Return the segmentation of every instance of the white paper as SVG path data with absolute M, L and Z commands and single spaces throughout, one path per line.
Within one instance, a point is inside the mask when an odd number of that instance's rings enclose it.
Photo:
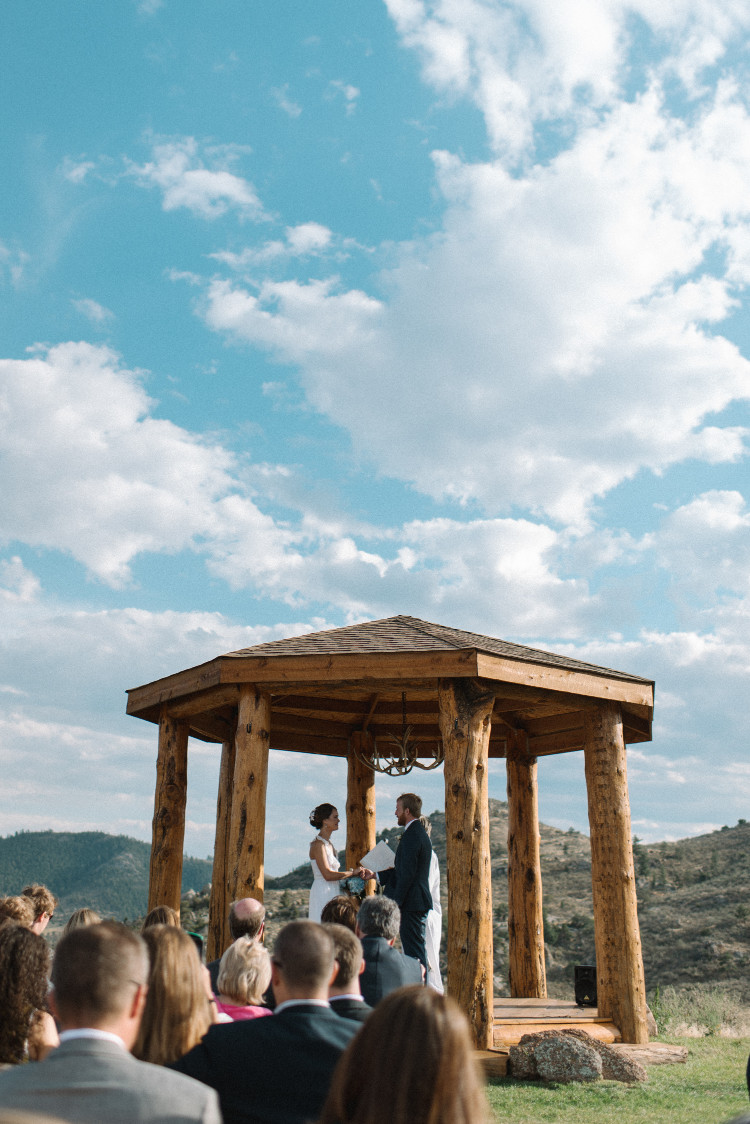
M 375 872 L 393 867 L 395 863 L 395 854 L 385 841 L 381 841 L 360 860 L 362 866 Z

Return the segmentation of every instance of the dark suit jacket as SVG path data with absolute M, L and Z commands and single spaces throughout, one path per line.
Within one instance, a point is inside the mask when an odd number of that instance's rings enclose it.
M 327 1094 L 333 1071 L 342 1052 L 359 1029 L 359 1024 L 351 1019 L 341 1018 L 328 1008 L 310 1004 L 299 1004 L 266 1018 L 212 1026 L 199 1044 L 181 1059 L 173 1064 L 174 1068 L 211 1086 L 218 1091 L 225 1124 L 305 1124 L 318 1118 Z
M 0 1109 L 24 1110 L 33 1114 L 47 1114 L 57 1119 L 85 1124 L 148 1124 L 164 1121 L 187 1124 L 220 1124 L 219 1105 L 214 1091 L 180 1074 L 137 1060 L 122 1047 L 110 1041 L 82 1038 L 64 1042 L 42 1062 L 16 1066 L 0 1074 Z
M 388 941 L 380 937 L 362 937 L 363 956 L 365 960 L 365 969 L 360 978 L 360 988 L 365 1001 L 372 1007 L 391 992 L 403 986 L 422 984 L 422 972 L 420 962 L 411 957 L 407 957 L 389 945 Z
M 414 820 L 403 832 L 396 852 L 394 868 L 379 872 L 379 881 L 385 886 L 385 895 L 396 901 L 402 912 L 427 913 L 432 907 L 432 898 L 429 887 L 429 874 L 432 849 L 429 837 L 419 820 Z
M 350 1019 L 361 1023 L 365 1022 L 372 1010 L 368 1003 L 363 1000 L 354 999 L 343 996 L 339 997 L 334 996 L 329 999 L 330 1007 L 338 1016 Z

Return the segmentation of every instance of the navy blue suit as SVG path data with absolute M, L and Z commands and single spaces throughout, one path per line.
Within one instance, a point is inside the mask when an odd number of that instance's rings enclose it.
M 395 867 L 378 873 L 379 880 L 385 888 L 385 894 L 398 903 L 401 914 L 400 934 L 402 947 L 405 954 L 419 960 L 426 968 L 427 964 L 424 936 L 427 915 L 433 905 L 429 885 L 429 874 L 432 848 L 428 834 L 419 820 L 412 820 L 403 831 L 395 856 Z
M 359 1022 L 338 1016 L 328 1007 L 302 1003 L 285 1009 L 269 1017 L 212 1026 L 199 1044 L 170 1067 L 211 1086 L 218 1092 L 225 1124 L 303 1124 L 317 1118 L 327 1095 L 333 1071 L 342 1052 L 360 1028 Z

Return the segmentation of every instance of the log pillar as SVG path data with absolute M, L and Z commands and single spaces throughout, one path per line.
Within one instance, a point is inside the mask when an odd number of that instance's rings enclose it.
M 180 908 L 187 785 L 187 754 L 189 727 L 188 722 L 172 719 L 163 704 L 160 712 L 158 753 L 150 865 L 148 907 L 149 911 L 159 905 L 169 905 L 179 913 Z
M 536 758 L 528 755 L 528 739 L 525 731 L 510 731 L 507 741 L 506 761 L 508 812 L 508 916 L 510 993 L 512 998 L 543 998 L 547 996 L 545 965 L 538 809 L 537 768 Z
M 494 991 L 488 797 L 488 753 L 494 693 L 475 679 L 440 680 L 438 687 L 439 719 L 445 755 L 444 769 L 448 898 L 447 967 L 447 990 L 468 1016 L 477 1049 L 491 1048 Z
M 209 962 L 221 957 L 229 943 L 228 914 L 231 901 L 228 896 L 228 855 L 231 825 L 231 806 L 235 761 L 235 731 L 229 739 L 223 743 L 217 797 L 216 828 L 206 955 Z
M 625 1043 L 648 1043 L 646 995 L 637 909 L 635 876 L 632 849 L 626 758 L 620 704 L 606 702 L 584 712 L 584 751 L 592 857 L 592 877 L 597 975 L 597 1003 L 599 1014 L 615 1023 Z
M 346 815 L 347 819 L 346 868 L 351 870 L 358 865 L 363 856 L 375 846 L 376 834 L 376 811 L 374 770 L 360 762 L 351 749 L 348 758 L 347 793 Z M 351 736 L 352 747 L 360 748 L 365 742 L 370 740 L 370 735 L 362 731 L 355 731 Z M 366 894 L 370 895 L 375 893 L 375 882 L 371 881 L 366 884 Z
M 252 897 L 262 902 L 264 894 L 264 854 L 265 812 L 270 736 L 270 696 L 251 685 L 243 684 L 240 689 L 235 746 L 235 760 L 233 777 L 231 807 L 231 822 L 227 852 L 227 894 L 230 902 L 245 897 Z

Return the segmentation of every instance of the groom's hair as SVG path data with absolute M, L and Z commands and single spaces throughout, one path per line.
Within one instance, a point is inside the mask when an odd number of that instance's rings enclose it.
M 393 940 L 398 936 L 400 925 L 400 910 L 396 902 L 382 895 L 365 897 L 360 907 L 357 917 L 357 924 L 362 935 L 366 937 L 381 937 L 389 941 Z
M 416 818 L 421 817 L 422 805 L 422 799 L 417 795 L 413 793 L 404 793 L 397 798 L 397 801 L 401 803 L 402 808 L 407 811 Z

